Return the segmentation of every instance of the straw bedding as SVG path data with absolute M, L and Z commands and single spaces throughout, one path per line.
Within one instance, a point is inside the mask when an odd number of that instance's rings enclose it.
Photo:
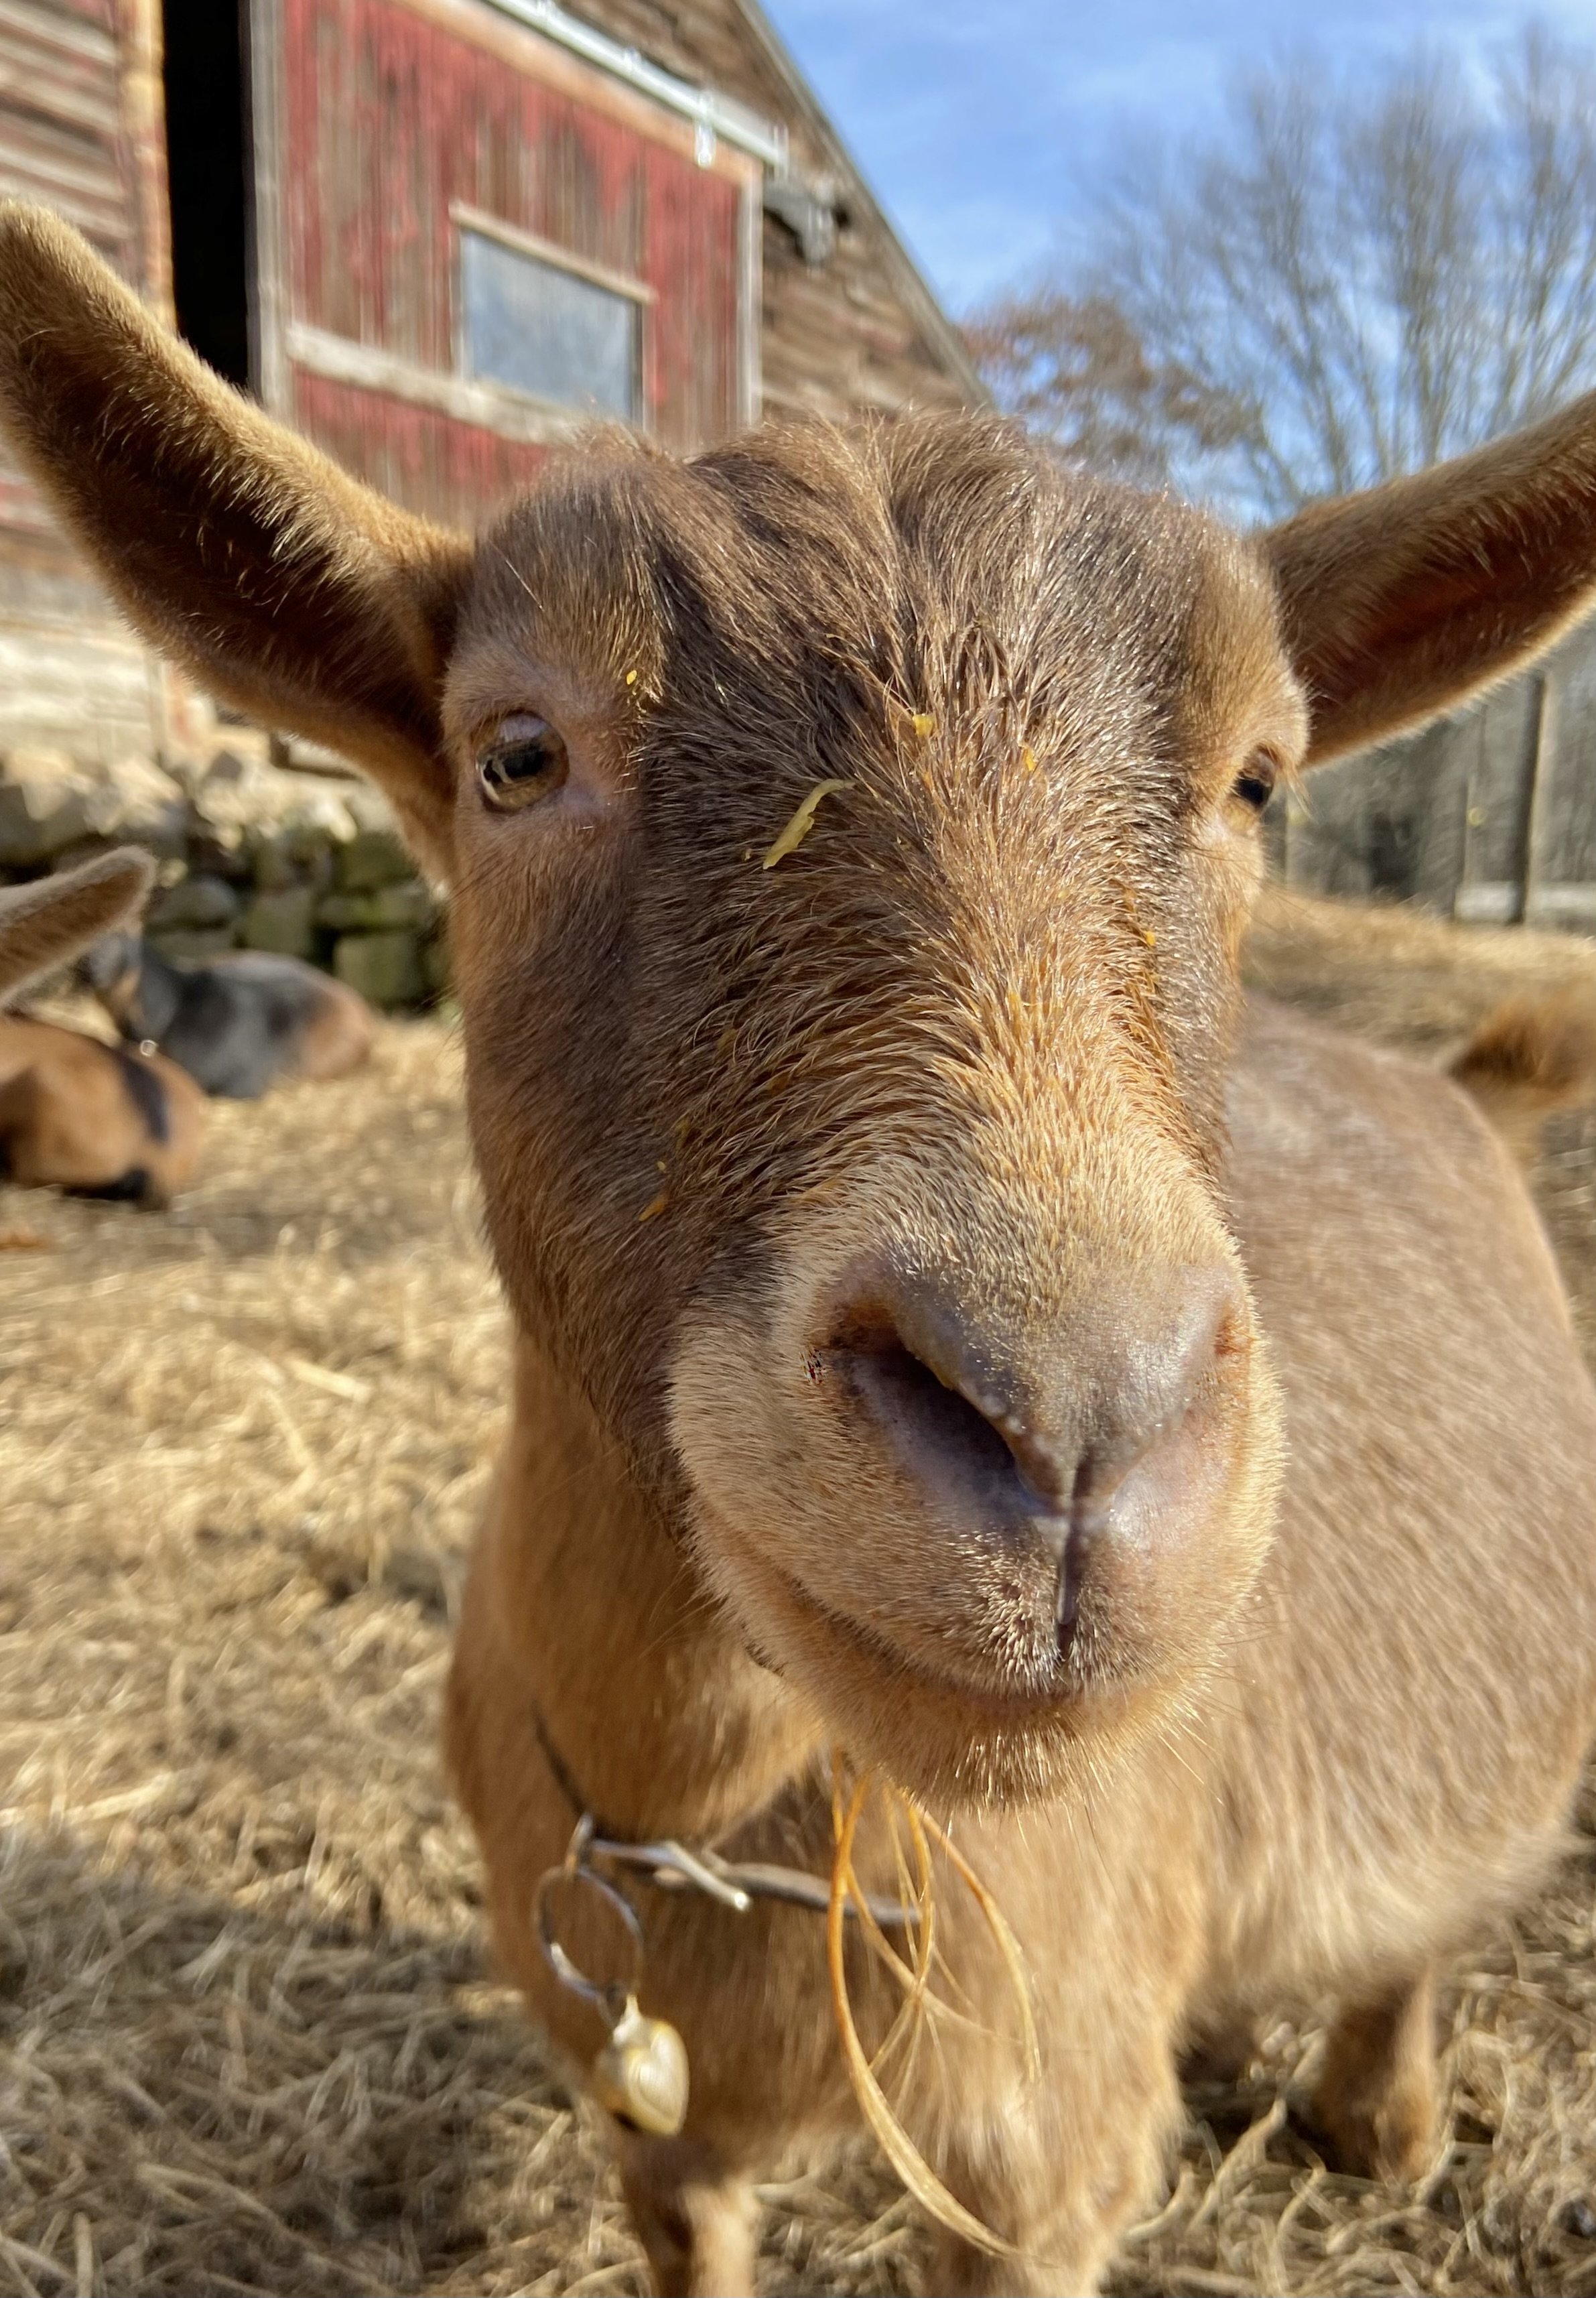
M 0 1192 L 0 2293 L 633 2292 L 646 2286 L 600 2144 L 484 1964 L 475 1853 L 440 1777 L 434 1728 L 452 1605 L 503 1415 L 506 1342 L 466 1161 L 456 1044 L 439 1022 L 385 1023 L 374 1067 L 353 1080 L 215 1110 L 201 1185 L 165 1217 Z M 1239 2088 L 1200 2090 L 1170 2202 L 1129 2244 L 1112 2285 L 1120 2293 L 1596 2292 L 1596 1843 L 1588 1839 L 1534 1916 L 1452 1977 L 1444 2128 L 1428 2178 L 1400 2195 L 1326 2173 L 1292 2112 L 1318 2038 L 1282 2029 Z M 777 2190 L 760 2273 L 766 2291 L 897 2292 L 918 2286 L 924 2239 L 889 2175 L 862 2149 Z M 1539 1186 L 1589 1334 L 1596 1334 L 1596 1120 L 1554 1120 Z M 1478 988 L 1437 980 L 1408 1009 L 1367 983 L 1351 999 L 1361 1027 L 1438 1042 L 1467 1023 Z

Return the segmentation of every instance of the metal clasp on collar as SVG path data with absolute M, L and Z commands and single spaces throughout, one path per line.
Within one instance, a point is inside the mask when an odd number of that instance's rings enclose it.
M 597 2101 L 617 2119 L 652 2136 L 675 2137 L 684 2125 L 689 2095 L 689 2069 L 685 2046 L 678 2031 L 667 2022 L 644 2016 L 639 2004 L 645 1952 L 641 1925 L 624 1894 L 588 1864 L 594 1839 L 591 1815 L 583 1814 L 560 1866 L 545 1871 L 535 1889 L 533 1912 L 541 1948 L 558 1984 L 596 2007 L 609 2029 L 608 2038 L 592 2061 L 589 2080 Z M 555 1935 L 551 1903 L 556 1889 L 570 1883 L 594 1890 L 620 1919 L 631 1948 L 631 1966 L 626 1977 L 599 1981 L 582 1971 Z

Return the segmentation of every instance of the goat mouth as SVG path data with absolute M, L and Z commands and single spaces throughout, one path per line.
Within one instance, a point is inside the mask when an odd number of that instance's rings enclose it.
M 857 1762 L 876 1763 L 897 1784 L 947 1809 L 1021 1808 L 1099 1775 L 1103 1763 L 1137 1737 L 1168 1698 L 1166 1686 L 1112 1669 L 1088 1680 L 1054 1659 L 1050 1682 L 1029 1686 L 972 1683 L 965 1674 L 939 1668 L 815 1598 L 803 1583 L 766 1558 L 755 1561 L 748 1589 L 770 1624 L 765 1648 L 779 1645 L 778 1672 L 828 1733 Z M 733 1575 L 722 1571 L 723 1592 Z
M 1102 1762 L 1141 1735 L 1184 1687 L 1191 1670 L 1174 1654 L 1143 1648 L 1106 1620 L 1088 1620 L 1087 1649 L 1060 1656 L 1050 1605 L 1046 1605 L 1006 1664 L 996 1650 L 984 1671 L 977 1651 L 942 1653 L 833 1607 L 802 1577 L 700 1495 L 690 1542 L 695 1561 L 738 1635 L 780 1679 L 822 1736 L 844 1747 L 855 1761 L 878 1765 L 898 1786 L 954 1809 L 1021 1808 L 1097 1776 Z
M 760 1664 L 790 1682 L 813 1680 L 814 1671 L 791 1647 L 791 1624 L 811 1649 L 823 1640 L 874 1680 L 889 1677 L 899 1693 L 940 1702 L 957 1700 L 972 1734 L 1031 1732 L 1065 1725 L 1096 1689 L 1052 1653 L 1031 1663 L 1037 1682 L 1006 1687 L 975 1680 L 967 1667 L 939 1668 L 895 1641 L 822 1600 L 800 1577 L 732 1533 L 728 1542 L 737 1558 L 732 1576 L 721 1570 L 720 1581 L 757 1579 L 764 1601 L 773 1596 L 790 1616 L 790 1636 L 778 1638 L 764 1633 L 752 1638 L 750 1645 Z

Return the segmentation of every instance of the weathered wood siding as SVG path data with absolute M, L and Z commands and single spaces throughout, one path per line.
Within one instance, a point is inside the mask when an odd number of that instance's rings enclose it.
M 748 0 L 566 0 L 572 13 L 688 82 L 737 98 L 788 132 L 793 175 L 832 203 L 839 221 L 834 249 L 823 264 L 807 262 L 790 229 L 771 214 L 759 227 L 758 360 L 763 413 L 808 411 L 839 419 L 864 409 L 982 404 L 987 395 L 957 335 L 885 220 L 845 148 L 758 7 Z M 482 0 L 416 0 L 453 25 L 475 19 L 472 34 L 508 56 L 520 33 Z
M 1498 689 L 1473 710 L 1317 773 L 1271 811 L 1278 864 L 1291 881 L 1313 890 L 1352 896 L 1385 894 L 1474 922 L 1525 922 L 1596 932 L 1596 621 L 1573 631 L 1537 669 Z
M 0 0 L 0 195 L 43 202 L 68 219 L 163 313 L 169 296 L 159 69 L 158 0 Z M 0 449 L 0 749 L 25 742 L 60 741 L 82 755 L 109 756 L 131 747 L 148 748 L 161 723 L 161 681 L 52 523 L 34 489 Z
M 558 410 L 544 424 L 508 393 L 472 421 L 442 386 L 459 381 L 458 236 L 462 218 L 483 217 L 638 287 L 641 319 L 641 415 L 649 435 L 687 449 L 730 433 L 739 422 L 740 205 L 756 183 L 751 164 L 731 153 L 708 167 L 694 163 L 690 126 L 484 6 L 439 6 L 434 0 L 277 0 L 277 164 L 281 184 L 278 309 L 289 378 L 285 411 L 350 467 L 415 508 L 467 524 L 534 468 L 544 440 L 561 433 Z M 335 375 L 343 345 L 368 353 L 367 382 L 352 358 Z
M 772 216 L 764 224 L 761 347 L 765 410 L 809 410 L 839 419 L 862 409 L 980 405 L 987 398 L 958 338 L 894 236 L 847 153 L 757 4 L 748 0 L 582 0 L 575 12 L 682 77 L 733 95 L 788 128 L 795 174 L 831 190 L 840 217 L 834 253 L 823 266 L 806 263 L 791 232 Z
M 124 143 L 121 97 L 123 45 L 116 0 L 0 0 L 0 195 L 46 200 L 129 277 L 139 277 L 138 222 L 130 192 L 130 171 Z
M 73 223 L 128 279 L 147 287 L 164 252 L 146 247 L 145 204 L 140 196 L 139 120 L 128 118 L 124 97 L 140 66 L 136 13 L 113 0 L 0 0 L 0 196 L 43 202 Z M 52 558 L 64 565 L 65 556 L 36 495 L 6 456 L 0 463 L 0 526 L 45 542 Z

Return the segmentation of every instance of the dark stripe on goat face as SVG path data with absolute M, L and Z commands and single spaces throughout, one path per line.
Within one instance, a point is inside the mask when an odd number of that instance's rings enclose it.
M 164 1085 L 146 1058 L 112 1047 L 111 1051 L 120 1068 L 127 1091 L 146 1132 L 154 1142 L 164 1145 L 170 1140 L 170 1116 Z

